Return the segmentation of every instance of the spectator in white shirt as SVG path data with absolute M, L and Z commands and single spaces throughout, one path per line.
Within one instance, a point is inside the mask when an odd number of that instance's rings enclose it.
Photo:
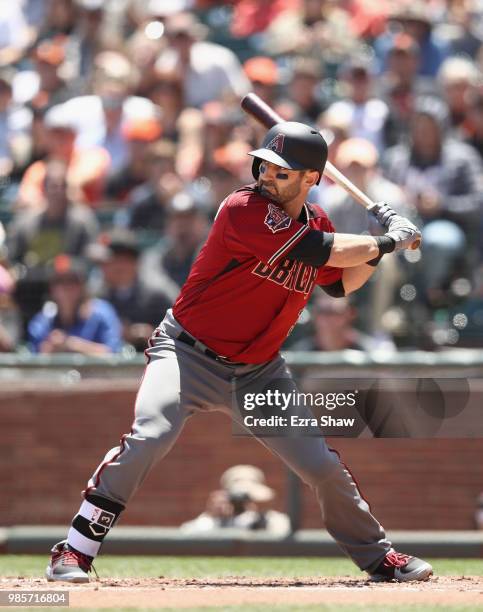
M 186 105 L 199 108 L 207 102 L 225 97 L 234 97 L 239 98 L 249 91 L 249 82 L 240 63 L 233 52 L 225 47 L 201 40 L 204 35 L 204 28 L 191 13 L 180 13 L 169 17 L 166 21 L 166 35 L 170 44 L 169 48 L 162 52 L 157 62 L 157 66 L 161 71 L 175 69 L 184 77 L 184 97 Z
M 342 69 L 341 77 L 347 90 L 347 98 L 336 102 L 330 106 L 329 110 L 340 116 L 346 117 L 349 124 L 349 137 L 363 138 L 373 143 L 380 152 L 382 150 L 383 142 L 383 128 L 388 112 L 388 107 L 384 101 L 372 96 L 373 81 L 367 62 L 356 59 Z

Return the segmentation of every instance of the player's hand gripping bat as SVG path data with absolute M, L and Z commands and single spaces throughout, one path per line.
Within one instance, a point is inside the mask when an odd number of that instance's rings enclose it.
M 274 125 L 284 121 L 282 117 L 277 114 L 278 113 L 254 93 L 248 93 L 241 101 L 241 106 L 244 111 L 268 129 Z M 324 174 L 350 194 L 356 201 L 366 209 L 370 210 L 376 207 L 376 203 L 371 200 L 367 195 L 356 186 L 329 161 L 327 161 L 324 170 Z M 419 247 L 421 240 L 419 239 L 413 242 L 410 247 L 413 250 Z

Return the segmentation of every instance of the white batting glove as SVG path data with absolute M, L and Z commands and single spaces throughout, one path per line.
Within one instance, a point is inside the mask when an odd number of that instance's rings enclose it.
M 410 221 L 406 218 L 398 214 L 385 202 L 378 202 L 368 209 L 371 213 L 372 212 L 381 225 L 388 230 L 385 235 L 393 239 L 395 243 L 395 250 L 403 250 L 411 247 L 414 242 L 421 239 L 421 234 L 418 228 Z
M 385 202 L 378 202 L 368 209 L 376 218 L 381 225 L 387 229 L 389 229 L 388 223 L 393 216 L 398 216 L 396 212 Z
M 417 226 L 408 219 L 399 215 L 395 214 L 388 219 L 386 226 L 389 232 L 397 230 L 402 229 L 410 230 L 414 232 L 419 232 Z
M 394 215 L 388 219 L 387 227 L 388 231 L 385 235 L 391 238 L 395 241 L 395 251 L 402 250 L 410 248 L 413 243 L 418 240 L 421 240 L 421 233 L 415 225 L 407 219 L 398 215 Z

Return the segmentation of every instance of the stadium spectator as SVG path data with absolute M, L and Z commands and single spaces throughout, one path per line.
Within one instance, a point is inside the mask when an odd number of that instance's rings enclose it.
M 350 138 L 339 145 L 335 159 L 335 164 L 349 179 L 375 202 L 388 201 L 397 212 L 407 218 L 414 218 L 416 214 L 415 208 L 408 204 L 401 188 L 385 178 L 379 170 L 378 165 L 379 155 L 374 145 L 365 139 Z M 378 267 L 377 272 L 365 288 L 364 302 L 369 305 L 361 310 L 360 321 L 364 329 L 375 337 L 384 338 L 386 332 L 382 327 L 383 314 L 393 305 L 394 297 L 401 284 L 402 272 L 397 258 L 386 258 Z M 322 191 L 319 203 L 327 212 L 338 232 L 360 234 L 367 232 L 376 235 L 381 232 L 380 226 L 367 211 L 356 202 L 348 193 L 336 184 Z
M 151 89 L 156 85 L 158 80 L 156 72 L 156 62 L 163 49 L 166 49 L 166 38 L 164 35 L 164 23 L 155 16 L 148 15 L 148 19 L 142 21 L 137 28 L 129 37 L 124 48 L 126 53 L 132 62 L 134 69 L 137 71 L 138 77 L 135 94 L 139 96 L 149 97 Z
M 115 205 L 124 204 L 128 202 L 133 190 L 144 183 L 148 177 L 148 171 L 146 163 L 148 156 L 149 145 L 157 140 L 161 134 L 161 125 L 156 117 L 141 119 L 131 119 L 126 121 L 122 129 L 122 133 L 128 144 L 128 158 L 125 164 L 119 168 L 116 172 L 112 173 L 108 179 L 105 192 L 106 200 L 111 201 Z
M 32 32 L 29 27 L 22 10 L 22 5 L 18 2 L 7 2 L 2 4 L 2 10 L 0 13 L 0 67 L 12 65 L 18 62 L 23 56 L 28 46 L 32 41 Z
M 165 240 L 159 245 L 155 245 L 145 251 L 141 265 L 141 278 L 145 283 L 155 287 L 163 287 L 171 296 L 172 292 L 177 294 L 187 277 L 194 259 L 206 238 L 209 227 L 207 217 L 197 204 L 194 198 L 187 192 L 182 192 L 175 195 L 170 203 L 165 236 Z
M 44 201 L 43 187 L 47 165 L 52 160 L 59 160 L 68 165 L 68 184 L 78 201 L 95 207 L 100 204 L 103 193 L 105 179 L 110 163 L 110 157 L 106 150 L 100 147 L 93 147 L 82 149 L 76 147 L 75 142 L 77 130 L 76 118 L 65 104 L 60 104 L 48 109 L 44 119 L 44 125 L 46 129 L 46 137 L 47 157 L 43 160 L 35 161 L 26 171 L 20 184 L 16 207 L 26 209 L 38 210 L 42 208 Z
M 419 76 L 420 51 L 416 41 L 406 34 L 400 34 L 394 37 L 392 44 L 388 51 L 386 69 L 382 74 L 379 80 L 380 97 L 387 103 L 388 112 L 384 122 L 382 138 L 384 148 L 392 147 L 404 141 L 407 137 L 414 98 L 417 93 L 425 93 L 419 91 L 422 86 L 421 81 L 424 77 Z
M 424 267 L 425 283 L 428 293 L 438 294 L 459 258 L 472 252 L 479 238 L 476 234 L 481 211 L 481 160 L 472 148 L 447 136 L 448 114 L 446 106 L 437 98 L 423 97 L 416 101 L 410 127 L 410 143 L 397 145 L 386 152 L 383 158 L 386 177 L 403 188 L 409 203 L 415 206 L 422 221 L 423 250 L 424 260 L 428 263 Z
M 66 253 L 77 256 L 81 256 L 87 244 L 95 238 L 98 228 L 95 217 L 90 209 L 73 201 L 69 193 L 68 182 L 68 167 L 60 160 L 51 160 L 46 165 L 42 189 L 43 206 L 41 210 L 30 211 L 17 214 L 13 222 L 8 229 L 8 253 L 11 261 L 28 265 L 46 264 L 55 256 L 60 253 Z
M 236 189 L 237 185 L 250 183 L 252 179 L 251 171 L 252 163 L 248 153 L 252 148 L 246 141 L 233 139 L 227 144 L 216 149 L 213 154 L 213 159 L 215 166 L 210 174 L 211 180 L 211 185 L 210 200 L 219 204 L 226 196 L 226 194 Z M 216 210 L 211 210 L 212 216 L 216 215 Z
M 220 101 L 214 101 L 208 103 L 203 106 L 202 111 L 203 128 L 202 141 L 203 150 L 202 159 L 202 164 L 199 171 L 200 173 L 207 174 L 218 168 L 218 164 L 214 158 L 214 152 L 230 142 L 233 138 L 233 132 L 240 118 L 238 109 L 231 107 L 226 108 Z
M 347 298 L 336 299 L 324 294 L 319 294 L 316 298 L 312 307 L 311 318 L 313 333 L 299 340 L 291 346 L 291 350 L 300 351 L 331 351 L 354 350 L 371 351 L 377 349 L 394 350 L 394 344 L 386 338 L 366 335 L 354 327 L 357 311 Z
M 358 39 L 373 40 L 384 31 L 384 29 L 389 11 L 389 7 L 390 3 L 386 0 L 380 0 L 377 2 L 368 2 L 364 0 L 342 0 L 339 5 L 346 10 L 350 18 L 350 28 L 352 35 Z
M 0 73 L 0 178 L 10 176 L 15 166 L 18 165 L 25 156 L 29 145 L 29 132 L 31 128 L 32 118 L 32 113 L 26 108 L 18 108 L 12 101 L 12 84 L 11 86 L 12 73 L 5 71 Z
M 177 141 L 179 138 L 180 124 L 182 114 L 186 112 L 183 97 L 183 84 L 181 76 L 175 71 L 163 70 L 155 70 L 156 80 L 147 93 L 150 100 L 158 107 L 162 110 L 161 116 L 163 136 Z
M 67 36 L 74 30 L 77 17 L 77 6 L 75 0 L 48 0 L 47 5 L 47 9 L 44 20 L 39 35 L 40 40 L 61 34 Z
M 48 0 L 24 0 L 22 7 L 23 14 L 27 23 L 33 32 L 33 39 L 37 39 L 39 30 L 46 18 Z
M 339 114 L 336 109 L 334 113 L 334 107 L 331 106 L 319 116 L 316 123 L 321 130 L 321 132 L 329 146 L 328 153 L 328 158 L 331 163 L 335 163 L 339 146 L 346 140 L 349 138 L 350 120 L 349 116 L 344 116 Z
M 83 262 L 63 254 L 56 257 L 53 261 L 49 286 L 51 299 L 45 303 L 41 311 L 33 317 L 28 326 L 28 337 L 31 350 L 38 353 L 79 353 L 90 356 L 100 356 L 120 351 L 122 346 L 120 322 L 112 306 L 106 301 L 89 297 L 86 286 L 86 271 Z
M 75 145 L 80 149 L 98 146 L 104 148 L 110 156 L 109 174 L 118 173 L 130 160 L 130 146 L 125 130 L 126 123 L 136 120 L 159 119 L 159 109 L 147 99 L 133 94 L 137 80 L 133 67 L 129 60 L 119 53 L 106 50 L 96 56 L 92 78 L 92 94 L 73 97 L 64 105 L 70 116 L 76 117 L 77 136 Z
M 437 87 L 433 79 L 419 75 L 421 52 L 418 44 L 412 37 L 404 33 L 394 35 L 388 49 L 386 69 L 380 76 L 377 85 L 381 97 L 386 103 L 388 107 L 388 113 L 385 120 L 383 130 L 383 140 L 385 149 L 406 140 L 409 129 L 409 122 L 415 97 L 422 95 L 436 95 Z
M 25 107 L 21 107 L 20 111 L 26 110 L 31 116 L 30 129 L 25 132 L 26 141 L 19 147 L 15 146 L 15 151 L 16 163 L 10 176 L 13 186 L 18 187 L 27 168 L 37 161 L 45 159 L 48 154 L 47 134 L 48 130 L 45 126 L 44 119 L 45 112 L 44 109 L 33 108 L 31 112 Z M 14 198 L 10 196 L 8 200 L 10 205 Z
M 391 202 L 391 206 L 401 215 L 410 218 L 415 216 L 415 210 L 406 204 L 405 197 L 402 189 L 383 176 L 378 170 L 379 155 L 374 145 L 370 142 L 361 138 L 350 138 L 339 145 L 335 159 L 335 164 L 349 179 L 375 202 L 384 201 Z M 362 207 L 341 187 L 337 185 L 333 185 L 324 191 L 319 203 L 327 212 L 338 232 L 359 234 L 370 230 L 379 233 L 380 229 L 377 223 L 373 221 L 372 216 Z
M 270 25 L 264 32 L 263 43 L 263 49 L 271 56 L 310 56 L 319 60 L 322 52 L 325 65 L 332 70 L 353 55 L 358 53 L 359 42 L 351 29 L 351 17 L 340 2 L 329 2 L 325 0 L 302 0 L 294 9 L 282 12 Z
M 441 9 L 443 12 L 440 17 L 438 25 L 435 28 L 437 35 L 449 45 L 450 53 L 451 56 L 466 56 L 475 60 L 481 48 L 483 41 L 481 30 L 481 12 L 478 8 L 478 3 L 473 0 L 452 0 L 442 4 Z
M 309 124 L 313 124 L 326 107 L 321 100 L 318 94 L 317 87 L 322 77 L 321 72 L 320 61 L 310 58 L 300 57 L 295 60 L 293 65 L 291 77 L 288 84 L 287 91 L 289 98 L 296 106 L 296 113 L 294 120 Z
M 128 231 L 119 229 L 111 232 L 107 235 L 101 235 L 97 243 L 93 244 L 89 250 L 90 258 L 99 264 L 102 271 L 102 281 L 96 293 L 100 297 L 108 301 L 114 308 L 121 321 L 124 341 L 132 345 L 139 351 L 143 351 L 146 347 L 147 340 L 152 334 L 155 328 L 163 318 L 166 311 L 173 303 L 173 296 L 168 296 L 161 285 L 157 288 L 148 285 L 142 281 L 139 275 L 139 262 L 140 248 L 135 234 Z
M 263 32 L 278 16 L 286 11 L 296 9 L 299 4 L 298 0 L 237 0 L 234 4 L 230 30 L 232 35 L 236 38 L 246 38 Z
M 176 193 L 181 191 L 183 187 L 182 181 L 176 171 L 175 165 L 176 147 L 172 141 L 163 139 L 152 143 L 148 148 L 145 159 L 147 175 L 147 180 L 132 191 L 129 199 L 129 203 L 125 213 L 127 226 L 133 230 L 140 230 L 147 232 L 162 234 L 166 227 L 167 209 L 169 202 Z
M 450 123 L 453 128 L 460 130 L 462 136 L 465 136 L 469 128 L 466 124 L 468 110 L 467 103 L 471 91 L 474 91 L 481 81 L 481 73 L 473 62 L 466 58 L 462 57 L 450 57 L 443 62 L 437 76 L 438 82 L 441 89 L 443 98 L 448 106 L 450 118 Z
M 435 78 L 442 63 L 449 53 L 449 48 L 447 42 L 439 37 L 433 29 L 434 17 L 432 13 L 433 8 L 430 3 L 426 3 L 422 0 L 414 0 L 410 3 L 406 1 L 396 5 L 390 17 L 387 30 L 374 41 L 374 49 L 384 70 L 387 59 L 387 54 L 392 42 L 394 29 L 400 29 L 414 39 L 420 48 L 420 57 L 419 74 L 426 77 Z
M 77 10 L 77 15 L 75 27 L 69 34 L 66 49 L 67 60 L 72 79 L 78 83 L 78 90 L 84 89 L 93 69 L 96 55 L 102 51 L 105 45 L 103 24 L 106 14 L 104 0 L 76 0 Z M 110 41 L 111 45 L 115 41 Z
M 252 91 L 270 105 L 274 105 L 276 101 L 277 87 L 279 80 L 279 70 L 275 61 L 269 57 L 265 56 L 257 56 L 249 59 L 244 63 L 243 67 L 246 75 L 250 81 L 252 87 Z
M 250 465 L 237 465 L 225 470 L 220 479 L 220 489 L 214 490 L 209 494 L 204 512 L 194 519 L 179 526 L 183 533 L 203 533 L 222 528 L 235 528 L 252 531 L 263 531 L 272 535 L 283 537 L 289 535 L 291 530 L 289 517 L 285 514 L 268 508 L 267 504 L 275 498 L 275 491 L 266 485 L 264 473 L 258 468 Z
M 249 83 L 235 54 L 226 47 L 202 40 L 206 33 L 204 26 L 190 13 L 179 13 L 166 18 L 166 34 L 170 46 L 160 54 L 156 67 L 162 71 L 169 70 L 175 70 L 183 77 L 184 93 L 184 100 L 186 105 L 199 108 L 207 102 L 218 99 L 227 98 L 240 99 L 249 89 Z
M 398 86 L 412 93 L 415 93 L 415 88 L 420 81 L 425 78 L 419 75 L 419 70 L 421 59 L 421 52 L 418 44 L 409 34 L 399 33 L 394 36 L 390 42 L 388 50 L 386 67 L 380 78 L 380 83 L 388 88 Z
M 353 58 L 341 68 L 340 76 L 343 81 L 347 91 L 347 97 L 332 104 L 329 109 L 332 113 L 346 117 L 349 124 L 349 133 L 351 137 L 363 138 L 373 143 L 379 151 L 383 149 L 383 129 L 388 113 L 388 108 L 384 101 L 373 96 L 374 82 L 367 60 L 358 58 Z
M 18 266 L 21 271 L 16 290 L 16 299 L 22 311 L 25 322 L 38 310 L 42 302 L 46 288 L 46 268 L 55 256 L 64 253 L 74 256 L 82 256 L 87 245 L 94 240 L 98 230 L 97 220 L 90 209 L 71 200 L 68 190 L 66 165 L 60 161 L 54 160 L 47 163 L 42 192 L 44 203 L 42 209 L 17 213 L 8 228 L 7 235 L 8 256 L 10 261 Z
M 78 105 L 84 114 L 86 108 L 91 111 L 86 116 L 86 121 L 77 137 L 78 147 L 101 146 L 109 153 L 111 162 L 109 169 L 110 175 L 117 172 L 129 161 L 129 144 L 123 132 L 124 110 L 129 86 L 127 82 L 116 79 L 108 79 L 101 77 L 96 80 L 94 87 L 94 95 L 71 99 L 70 105 Z M 94 126 L 93 119 L 97 119 Z
M 65 57 L 65 46 L 66 40 L 64 36 L 59 36 L 55 38 L 43 40 L 31 49 L 30 56 L 33 69 L 23 69 L 18 72 L 13 80 L 13 93 L 15 102 L 20 105 L 27 105 L 31 107 L 46 110 L 52 106 L 64 102 L 76 93 L 73 83 L 66 78 L 62 73 Z

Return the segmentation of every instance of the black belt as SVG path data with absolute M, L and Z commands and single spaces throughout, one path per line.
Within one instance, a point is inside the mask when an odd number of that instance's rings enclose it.
M 220 363 L 231 365 L 246 365 L 243 363 L 237 362 L 233 362 L 226 358 L 221 356 L 198 341 L 192 336 L 183 330 L 177 337 L 177 339 L 186 344 L 199 350 L 209 357 Z

